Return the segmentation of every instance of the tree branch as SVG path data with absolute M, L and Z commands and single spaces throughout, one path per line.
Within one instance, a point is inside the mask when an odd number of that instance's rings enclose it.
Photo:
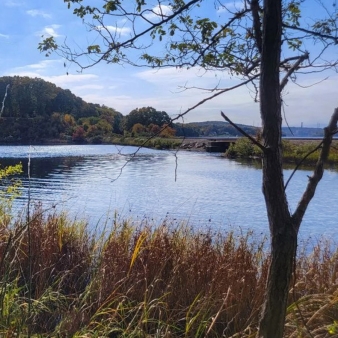
M 220 90 L 216 93 L 198 102 L 198 103 L 184 111 L 184 112 L 179 114 L 174 118 L 172 119 L 172 123 L 173 122 L 182 118 L 186 115 L 191 111 L 200 106 L 206 102 L 213 99 L 218 96 L 222 94 L 240 87 L 245 85 L 249 83 L 260 76 L 260 72 L 259 74 L 257 74 L 251 78 L 231 87 L 225 88 Z
M 1 117 L 5 107 L 5 101 L 7 97 L 8 90 L 10 86 L 9 83 L 6 87 L 6 89 L 4 97 L 2 103 L 2 107 L 0 113 L 0 117 Z
M 254 138 L 250 135 L 247 133 L 241 128 L 236 124 L 233 122 L 221 111 L 221 116 L 232 126 L 243 135 L 249 139 L 250 139 L 250 141 L 260 148 L 263 152 L 267 149 L 266 148 Z
M 305 191 L 298 205 L 296 210 L 292 216 L 295 226 L 299 228 L 304 215 L 309 204 L 315 193 L 316 188 L 323 175 L 324 169 L 324 165 L 328 158 L 333 136 L 337 129 L 338 115 L 338 108 L 336 108 L 327 127 L 323 130 L 325 134 L 322 143 L 322 149 L 312 176 L 309 177 L 309 181 Z
M 336 44 L 338 44 L 338 37 L 336 37 L 332 35 L 324 34 L 310 30 L 303 28 L 295 26 L 290 25 L 283 23 L 283 27 L 298 31 L 300 31 L 311 35 L 320 38 L 331 40 Z
M 111 42 L 109 47 L 97 60 L 90 64 L 86 66 L 82 65 L 74 59 L 73 54 L 77 57 L 84 55 L 88 55 L 88 53 L 86 52 L 78 54 L 75 54 L 71 52 L 65 54 L 65 59 L 69 60 L 78 64 L 81 69 L 85 69 L 90 68 L 94 66 L 103 61 L 106 61 L 108 57 L 114 50 L 118 52 L 121 47 L 126 47 L 133 45 L 134 42 L 143 36 L 150 32 L 155 28 L 160 26 L 170 21 L 176 17 L 183 12 L 189 9 L 193 5 L 199 2 L 201 0 L 192 0 L 188 2 L 188 3 L 181 7 L 175 12 L 156 23 L 152 23 L 150 27 L 137 34 L 136 34 L 129 39 L 124 41 L 120 43 Z M 67 56 L 67 54 L 70 55 L 70 60 Z
M 280 91 L 282 92 L 288 81 L 288 79 L 298 68 L 303 61 L 309 58 L 309 54 L 307 51 L 306 53 L 299 57 L 298 59 L 291 67 L 287 72 L 283 79 L 282 80 L 280 86 Z
M 307 158 L 309 156 L 313 153 L 315 152 L 322 147 L 323 141 L 321 141 L 317 146 L 306 154 L 297 164 L 292 173 L 288 179 L 284 186 L 285 191 L 292 178 L 301 165 Z
M 251 8 L 253 19 L 253 30 L 254 36 L 259 53 L 263 52 L 262 51 L 262 36 L 261 23 L 259 15 L 259 11 L 260 9 L 258 0 L 252 0 L 251 3 Z
M 207 46 L 200 51 L 200 55 L 198 57 L 192 64 L 192 66 L 196 66 L 197 65 L 199 60 L 204 57 L 206 53 L 209 49 L 211 46 L 215 44 L 218 37 L 226 28 L 230 27 L 233 23 L 234 22 L 244 16 L 248 11 L 249 10 L 243 10 L 237 13 L 224 25 L 212 36 L 211 41 Z M 257 1 L 259 0 L 254 0 Z

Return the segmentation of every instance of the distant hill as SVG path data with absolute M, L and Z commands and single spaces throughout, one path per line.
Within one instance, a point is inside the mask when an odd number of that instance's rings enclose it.
M 232 126 L 228 123 L 224 121 L 208 121 L 204 122 L 196 122 L 181 124 L 175 124 L 176 136 L 197 137 L 230 136 L 241 136 L 239 132 Z M 244 130 L 247 133 L 251 135 L 256 135 L 260 129 L 252 126 L 239 124 L 238 126 Z
M 0 99 L 2 102 L 8 86 L 8 93 L 4 104 L 4 108 L 0 120 L 0 142 L 15 142 L 19 143 L 34 142 L 41 142 L 49 139 L 62 140 L 67 141 L 72 140 L 83 141 L 82 136 L 86 133 L 92 138 L 101 138 L 110 133 L 122 133 L 121 123 L 123 118 L 122 114 L 110 108 L 96 104 L 88 103 L 71 93 L 71 91 L 62 89 L 54 84 L 38 78 L 34 78 L 14 76 L 15 77 L 0 77 Z
M 283 127 L 282 130 L 283 135 L 287 137 L 322 137 L 324 136 L 324 132 L 323 128 L 317 128 L 297 127 Z
M 224 121 L 208 121 L 204 122 L 196 122 L 181 124 L 175 124 L 176 136 L 196 137 L 231 136 L 229 137 L 242 136 L 237 130 L 228 123 Z M 282 130 L 283 136 L 288 137 L 323 137 L 323 129 L 319 128 L 287 127 L 283 127 Z M 239 124 L 237 125 L 247 133 L 253 136 L 258 135 L 260 128 L 248 125 Z

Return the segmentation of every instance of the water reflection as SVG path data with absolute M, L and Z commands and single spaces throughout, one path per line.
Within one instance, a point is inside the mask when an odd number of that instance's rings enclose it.
M 22 196 L 16 203 L 17 211 L 26 205 L 29 185 L 32 200 L 41 201 L 46 208 L 56 204 L 58 210 L 64 208 L 77 217 L 88 218 L 91 224 L 96 225 L 99 220 L 113 218 L 115 210 L 123 218 L 132 217 L 141 221 L 144 217 L 157 220 L 167 218 L 185 221 L 196 227 L 212 226 L 216 228 L 253 229 L 258 233 L 267 233 L 268 228 L 265 207 L 261 189 L 261 161 L 240 162 L 229 160 L 213 154 L 185 152 L 176 153 L 144 149 L 136 156 L 132 156 L 136 147 L 95 146 L 45 146 L 32 148 L 0 147 L 0 153 L 3 157 L 0 161 L 2 165 L 16 164 L 20 160 L 24 167 Z M 326 171 L 322 182 L 305 218 L 302 228 L 302 236 L 320 236 L 325 231 L 328 236 L 335 236 L 336 222 L 332 216 L 331 199 L 336 200 L 338 191 L 333 191 L 329 198 L 326 192 L 338 183 L 338 176 L 335 171 Z M 294 210 L 311 172 L 303 169 L 296 173 L 287 191 L 290 202 L 290 208 Z M 31 159 L 31 177 L 30 182 L 27 177 L 28 155 Z M 291 173 L 292 169 L 285 169 L 286 179 Z

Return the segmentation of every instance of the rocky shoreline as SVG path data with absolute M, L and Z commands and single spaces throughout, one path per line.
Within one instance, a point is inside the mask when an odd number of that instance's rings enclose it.
M 206 148 L 208 144 L 208 140 L 206 139 L 194 139 L 188 138 L 190 139 L 184 139 L 183 138 L 182 143 L 179 148 L 183 150 L 192 151 L 206 151 Z

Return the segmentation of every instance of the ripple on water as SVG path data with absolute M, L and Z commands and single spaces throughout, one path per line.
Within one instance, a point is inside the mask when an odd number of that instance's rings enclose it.
M 179 152 L 176 157 L 174 152 L 143 149 L 135 157 L 131 156 L 137 147 L 118 147 L 107 145 L 60 145 L 56 146 L 0 146 L 1 162 L 4 166 L 22 161 L 25 173 L 22 177 L 22 197 L 16 201 L 16 210 L 26 205 L 29 185 L 31 200 L 40 201 L 47 207 L 56 203 L 59 209 L 65 208 L 73 215 L 87 218 L 94 225 L 101 219 L 107 217 L 116 210 L 123 217 L 135 217 L 139 219 L 146 217 L 162 220 L 166 217 L 171 219 L 182 220 L 199 227 L 211 225 L 216 228 L 253 229 L 259 233 L 267 233 L 268 229 L 264 201 L 261 191 L 261 171 L 252 165 L 228 160 L 214 154 L 185 152 Z M 305 217 L 301 230 L 301 236 L 306 237 L 311 236 L 318 237 L 324 232 L 327 236 L 336 237 L 337 224 L 332 212 L 332 200 L 337 200 L 338 190 L 331 188 L 338 185 L 338 174 L 334 171 L 326 171 L 323 179 Z M 307 182 L 309 171 L 298 171 L 289 186 L 287 192 L 290 202 L 290 208 L 294 209 Z M 28 155 L 31 159 L 31 179 L 29 183 L 27 176 Z M 285 170 L 285 177 L 290 176 L 291 170 Z

